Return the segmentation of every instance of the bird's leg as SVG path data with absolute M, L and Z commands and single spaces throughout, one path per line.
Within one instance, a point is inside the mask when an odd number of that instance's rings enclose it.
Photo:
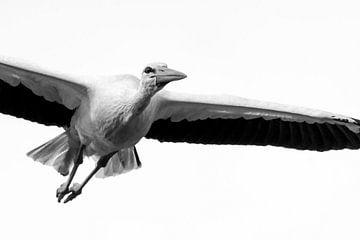
M 79 166 L 79 165 L 83 163 L 83 152 L 85 148 L 85 145 L 81 145 L 78 152 L 77 156 L 74 162 L 74 165 L 70 174 L 66 182 L 64 183 L 57 189 L 56 196 L 58 198 L 58 202 L 60 202 L 65 195 L 70 192 L 69 187 L 72 181 Z
M 142 164 L 140 160 L 135 146 L 134 147 L 134 153 L 137 165 L 139 168 L 143 165 Z
M 97 172 L 97 171 L 106 166 L 111 157 L 115 154 L 113 153 L 111 153 L 100 158 L 97 163 L 96 166 L 90 173 L 86 178 L 81 184 L 75 183 L 72 186 L 68 191 L 72 193 L 65 199 L 64 203 L 68 203 L 67 202 L 72 200 L 81 194 L 82 190 L 84 187 L 88 182 Z

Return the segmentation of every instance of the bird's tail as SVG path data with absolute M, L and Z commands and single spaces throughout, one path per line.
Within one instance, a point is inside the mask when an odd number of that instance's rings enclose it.
M 52 166 L 62 175 L 68 175 L 70 167 L 72 166 L 74 160 L 79 149 L 79 144 L 75 143 L 71 138 L 68 131 L 67 131 L 54 138 L 40 146 L 27 153 L 27 156 L 31 157 L 32 159 L 41 163 L 45 165 Z
M 141 162 L 137 160 L 136 153 L 133 147 L 125 149 L 122 149 L 112 156 L 108 163 L 107 163 L 106 167 L 102 168 L 97 172 L 96 177 L 101 178 L 109 177 L 110 176 L 114 176 L 125 173 L 127 172 L 141 167 Z M 99 160 L 97 159 L 95 158 L 95 160 Z

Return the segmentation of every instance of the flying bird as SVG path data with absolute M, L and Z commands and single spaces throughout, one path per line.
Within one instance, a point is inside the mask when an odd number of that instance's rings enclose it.
M 117 75 L 106 77 L 97 77 L 91 76 L 83 77 L 66 75 L 30 64 L 26 61 L 0 57 L 0 112 L 49 126 L 56 126 L 64 128 L 64 132 L 58 136 L 29 152 L 28 156 L 43 164 L 52 166 L 63 176 L 69 175 L 67 179 L 56 191 L 56 197 L 60 203 L 64 198 L 64 203 L 72 200 L 82 192 L 83 188 L 95 174 L 99 177 L 114 176 L 140 167 L 141 163 L 135 145 L 143 138 L 156 139 L 162 142 L 179 142 L 203 144 L 264 145 L 279 146 L 301 150 L 321 151 L 360 148 L 360 120 L 323 111 L 254 100 L 225 95 L 201 95 L 171 92 L 162 89 L 171 82 L 186 78 L 185 74 L 169 68 L 165 63 L 155 63 L 147 65 L 143 70 L 140 78 L 130 75 Z M 71 182 L 78 168 L 82 163 L 85 156 L 96 159 L 96 166 L 81 184 Z

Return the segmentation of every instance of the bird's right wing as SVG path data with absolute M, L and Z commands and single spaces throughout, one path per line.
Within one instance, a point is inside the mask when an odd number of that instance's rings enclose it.
M 191 143 L 214 144 L 272 145 L 292 148 L 322 151 L 334 149 L 341 149 L 345 148 L 356 149 L 360 148 L 360 125 L 358 120 L 351 118 L 318 110 L 290 106 L 224 95 L 196 95 L 164 92 L 157 97 L 152 105 L 156 106 L 153 111 L 154 121 L 146 137 L 169 142 L 186 142 Z
M 40 123 L 45 125 L 68 126 L 75 108 L 79 106 L 82 99 L 87 96 L 87 88 L 76 78 L 72 78 L 47 69 L 34 66 L 25 61 L 16 60 L 4 57 L 0 57 L 0 112 Z

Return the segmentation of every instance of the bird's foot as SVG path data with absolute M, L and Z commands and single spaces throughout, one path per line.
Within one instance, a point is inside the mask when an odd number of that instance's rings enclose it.
M 71 191 L 71 194 L 67 196 L 67 197 L 64 202 L 65 203 L 66 203 L 74 199 L 79 195 L 81 194 L 82 188 L 80 184 L 76 183 L 75 182 L 69 190 L 70 193 Z
M 61 184 L 59 188 L 58 188 L 56 192 L 56 196 L 58 200 L 59 204 L 60 203 L 64 196 L 70 192 L 66 182 L 62 184 Z

